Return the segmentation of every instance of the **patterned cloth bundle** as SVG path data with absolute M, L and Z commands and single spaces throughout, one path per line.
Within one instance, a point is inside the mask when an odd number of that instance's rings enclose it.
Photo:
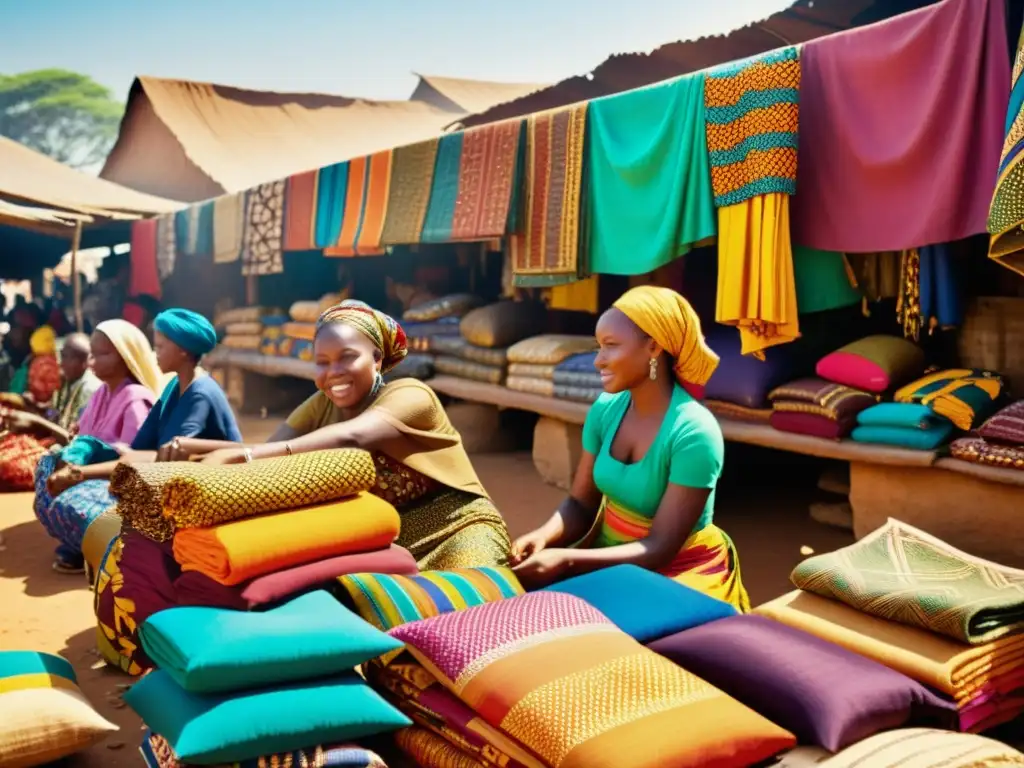
M 556 383 L 554 377 L 556 369 L 570 359 L 595 350 L 597 345 L 594 337 L 550 334 L 528 338 L 515 344 L 508 349 L 509 370 L 506 385 L 509 389 L 546 396 L 554 396 Z M 579 387 L 577 383 L 562 381 L 562 386 Z M 576 371 L 581 364 L 577 361 L 571 370 Z
M 836 440 L 846 437 L 853 429 L 856 423 L 857 414 L 876 403 L 876 398 L 869 393 L 819 378 L 806 378 L 778 387 L 768 395 L 772 405 L 770 424 L 776 430 Z
M 890 520 L 888 524 L 851 546 L 803 561 L 790 576 L 798 590 L 755 609 L 757 613 L 844 647 L 902 673 L 944 694 L 957 705 L 960 731 L 980 732 L 1010 721 L 1024 712 L 1024 572 L 968 555 L 931 536 L 899 521 Z
M 600 376 L 595 367 L 596 352 L 585 352 L 571 355 L 555 366 L 552 378 L 554 386 L 554 397 L 588 403 L 594 402 L 603 391 L 603 387 Z
M 1020 471 L 1024 470 L 1024 401 L 1018 401 L 999 411 L 978 428 L 975 435 L 958 439 L 951 444 L 950 451 L 953 457 L 966 461 L 998 468 L 1010 469 Z
M 434 363 L 438 372 L 466 379 L 498 384 L 504 380 L 507 372 L 507 348 L 490 348 L 476 345 L 459 335 L 435 336 L 432 340 L 431 349 L 438 355 Z

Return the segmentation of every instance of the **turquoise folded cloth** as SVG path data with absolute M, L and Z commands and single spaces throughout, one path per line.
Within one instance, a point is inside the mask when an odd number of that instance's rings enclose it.
M 910 429 L 927 429 L 947 425 L 951 423 L 949 419 L 938 414 L 929 407 L 924 405 L 908 403 L 881 403 L 861 411 L 857 416 L 857 424 L 861 426 L 905 428 Z
M 851 437 L 855 442 L 881 444 L 918 450 L 934 450 L 948 441 L 956 430 L 952 423 L 939 424 L 924 428 L 910 428 L 875 426 L 858 426 L 852 432 Z
M 355 673 L 326 678 L 312 682 L 234 694 L 200 695 L 186 692 L 162 669 L 148 674 L 123 695 L 124 700 L 153 732 L 165 738 L 182 764 L 206 765 L 246 761 L 256 756 L 287 752 L 307 748 L 313 745 L 347 742 L 410 726 L 412 722 L 377 694 Z
M 80 435 L 73 438 L 67 446 L 63 448 L 60 454 L 61 461 L 72 466 L 85 466 L 118 460 L 120 455 L 115 449 L 103 441 L 91 436 Z
M 213 693 L 234 691 L 343 673 L 366 661 L 401 648 L 402 644 L 363 620 L 323 590 L 304 595 L 284 605 L 264 613 L 251 613 L 210 607 L 176 607 L 153 614 L 140 628 L 140 637 L 144 650 L 153 662 L 185 690 L 192 693 Z

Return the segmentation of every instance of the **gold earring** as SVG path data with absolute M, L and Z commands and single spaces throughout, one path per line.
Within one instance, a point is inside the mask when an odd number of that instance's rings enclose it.
M 649 362 L 649 376 L 652 381 L 656 380 L 657 376 L 658 362 L 656 358 L 651 358 Z

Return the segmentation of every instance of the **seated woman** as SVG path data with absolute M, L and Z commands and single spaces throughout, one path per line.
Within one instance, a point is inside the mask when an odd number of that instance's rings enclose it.
M 61 386 L 61 366 L 56 359 L 56 337 L 51 327 L 43 326 L 32 332 L 30 339 L 31 354 L 26 358 L 15 375 L 11 394 L 19 396 L 8 402 L 0 417 L 3 432 L 0 438 L 0 487 L 12 491 L 31 491 L 33 473 L 37 463 L 52 445 L 60 439 L 67 440 L 66 430 L 55 423 L 50 411 L 54 398 Z
M 35 472 L 35 513 L 50 536 L 60 541 L 53 569 L 63 573 L 80 573 L 84 566 L 81 545 L 85 531 L 94 520 L 114 503 L 104 479 L 86 479 L 89 464 L 103 458 L 103 454 L 122 452 L 130 445 L 149 414 L 161 385 L 161 375 L 149 342 L 139 329 L 124 320 L 109 320 L 99 324 L 84 352 L 83 366 L 92 354 L 92 376 L 97 386 L 84 408 L 75 410 L 76 436 L 67 447 L 52 451 L 40 460 Z M 70 347 L 76 348 L 84 342 L 72 336 L 65 344 L 62 354 L 62 363 Z M 48 488 L 63 489 L 55 498 Z M 84 480 L 77 483 L 76 466 Z
M 397 543 L 412 552 L 422 570 L 507 565 L 511 546 L 504 521 L 478 479 L 460 438 L 433 391 L 418 380 L 401 379 L 385 384 L 382 377 L 408 354 L 404 331 L 391 317 L 351 299 L 324 312 L 318 322 L 314 343 L 318 392 L 300 406 L 264 445 L 225 448 L 203 441 L 180 440 L 166 449 L 164 458 L 178 459 L 220 448 L 203 459 L 209 463 L 231 463 L 341 447 L 360 447 L 372 452 L 377 471 L 377 484 L 372 491 L 396 506 L 401 514 L 401 533 Z
M 514 569 L 526 587 L 540 587 L 570 576 L 628 562 L 653 570 L 735 605 L 741 611 L 749 610 L 749 600 L 742 584 L 736 550 L 728 536 L 713 524 L 715 489 L 723 465 L 724 441 L 716 418 L 697 400 L 719 361 L 703 340 L 698 317 L 685 299 L 667 288 L 644 286 L 627 291 L 598 321 L 596 334 L 600 349 L 595 361 L 605 392 L 590 409 L 583 430 L 583 453 L 570 495 L 546 524 L 516 540 L 513 552 Z

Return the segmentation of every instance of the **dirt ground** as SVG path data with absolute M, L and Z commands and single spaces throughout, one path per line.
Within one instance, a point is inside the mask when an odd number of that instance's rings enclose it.
M 94 650 L 95 625 L 90 592 L 81 577 L 61 576 L 50 569 L 53 545 L 32 514 L 30 494 L 0 495 L 0 530 L 4 539 L 0 555 L 0 649 L 30 649 L 62 654 L 75 666 L 83 691 L 102 714 L 123 729 L 97 747 L 66 762 L 66 768 L 125 768 L 142 764 L 137 749 L 140 738 L 140 721 L 119 699 L 130 679 L 103 666 Z M 802 546 L 821 553 L 851 543 L 851 534 L 812 522 L 806 508 L 814 495 L 813 482 L 794 483 L 762 461 L 736 456 L 739 467 L 719 487 L 716 521 L 732 535 L 740 552 L 744 579 L 755 605 L 789 590 L 788 574 L 802 557 Z M 562 492 L 541 482 L 527 452 L 473 456 L 483 482 L 506 517 L 512 536 L 520 535 L 546 518 L 564 496 Z M 250 441 L 264 438 L 272 424 L 249 421 L 243 428 Z M 400 765 L 390 754 L 394 768 Z

